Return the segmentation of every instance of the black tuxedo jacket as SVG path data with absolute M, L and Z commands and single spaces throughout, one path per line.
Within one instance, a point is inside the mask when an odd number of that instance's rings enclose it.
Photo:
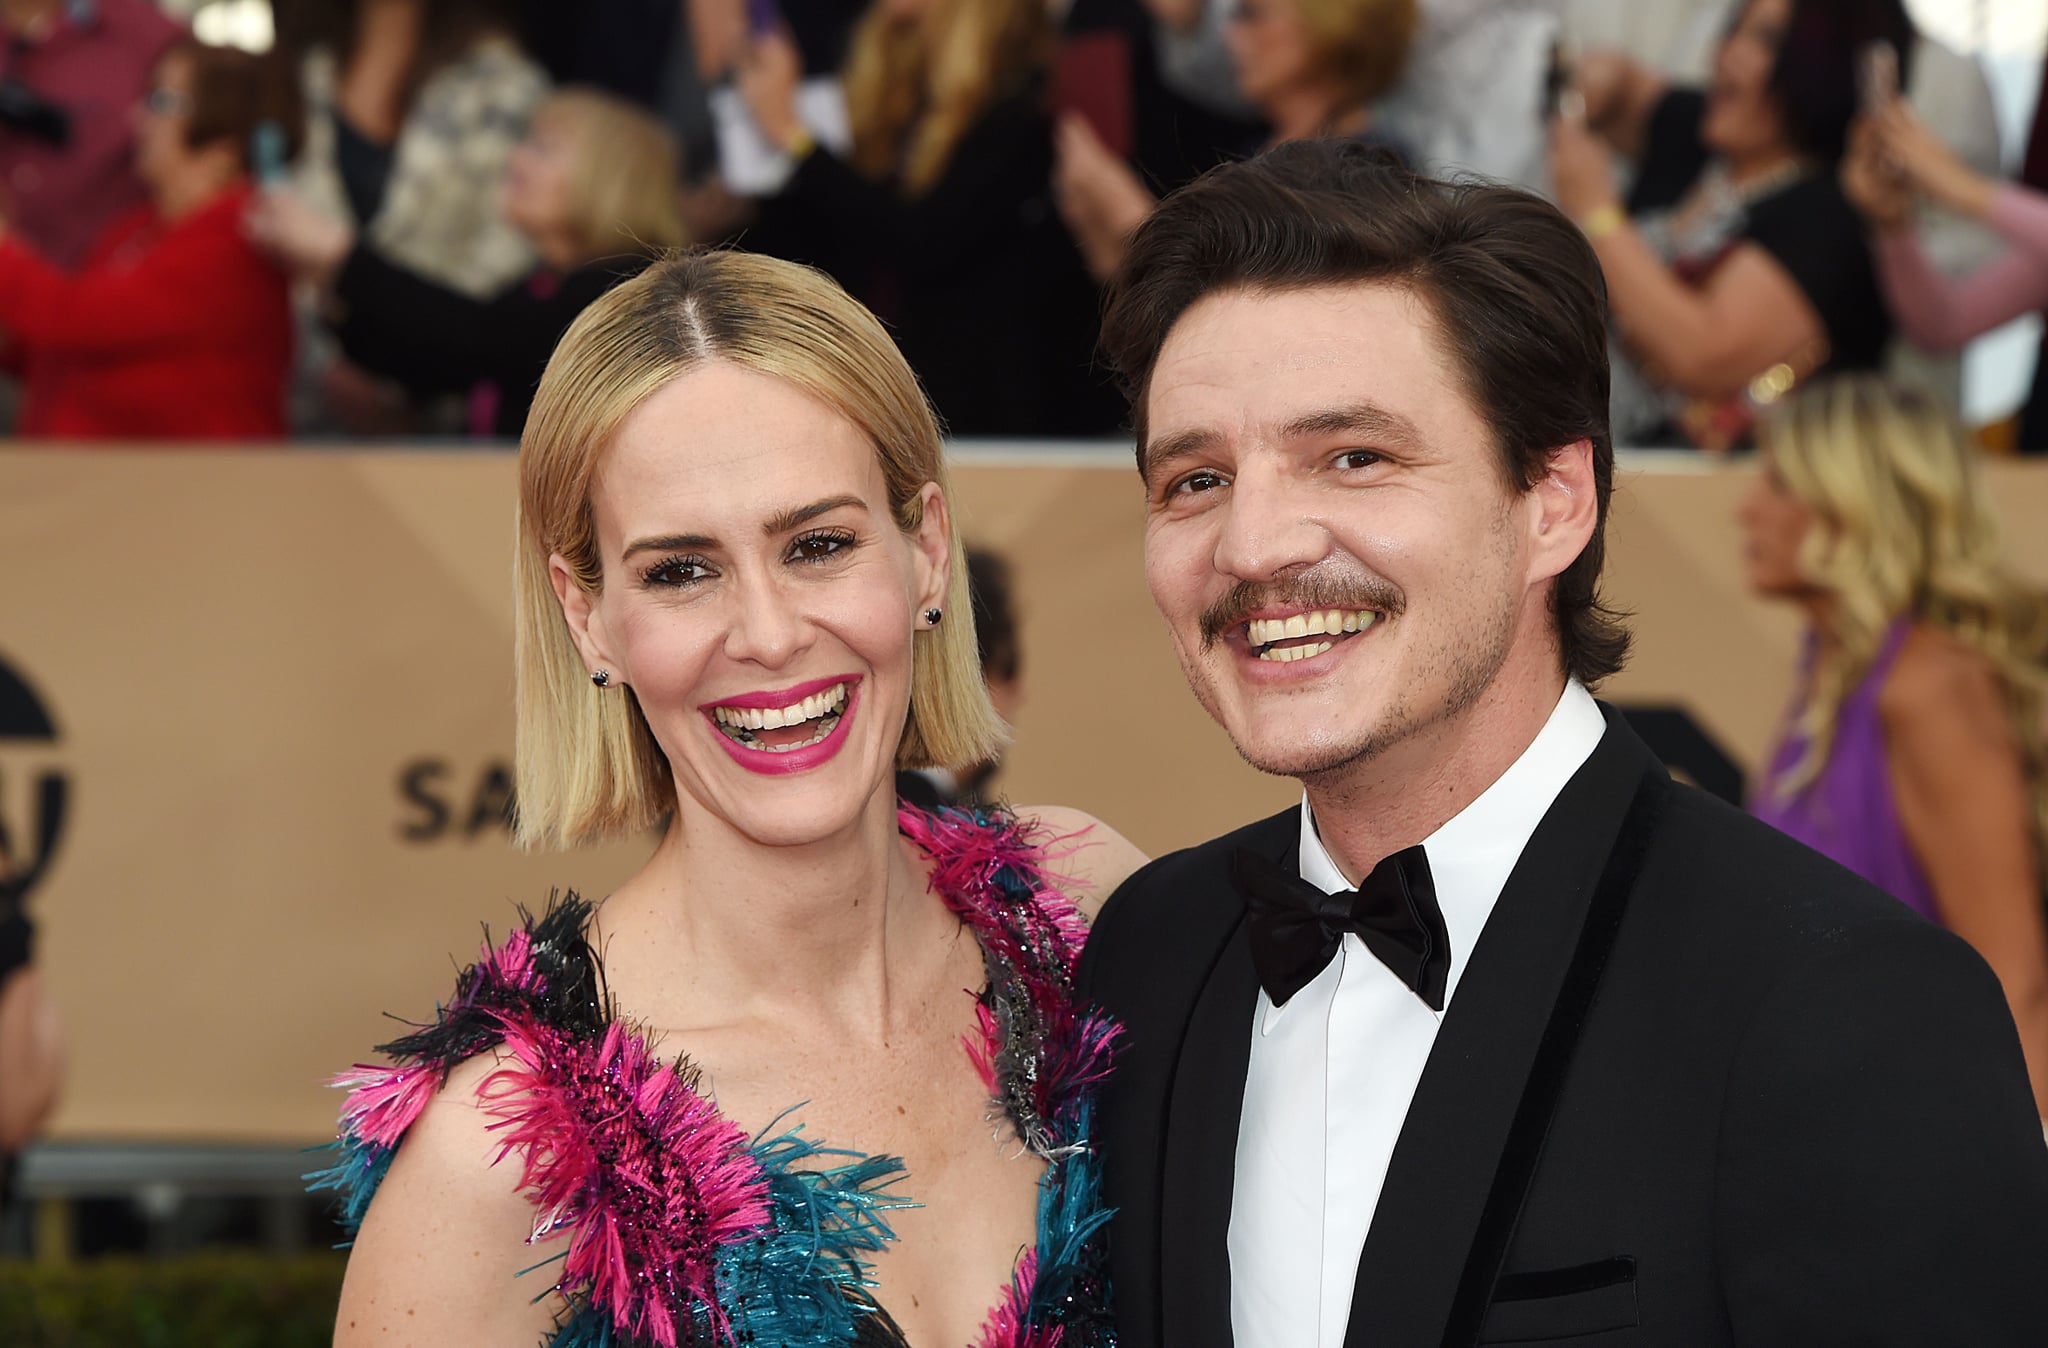
M 1524 850 L 1461 977 L 1402 1129 L 1356 1277 L 1346 1348 L 1419 1348 L 1446 1343 L 1632 1345 L 2048 1345 L 2048 1159 L 2013 1025 L 1996 979 L 1968 946 L 1832 863 L 1702 793 L 1676 785 L 1612 711 L 1600 746 L 1563 791 Z M 1227 858 L 1240 846 L 1295 865 L 1299 815 L 1294 809 L 1141 869 L 1106 904 L 1081 962 L 1082 987 L 1124 1026 L 1100 1118 L 1120 1340 L 1127 1348 L 1220 1348 L 1231 1343 L 1228 1234 L 1235 1149 L 1257 989 Z

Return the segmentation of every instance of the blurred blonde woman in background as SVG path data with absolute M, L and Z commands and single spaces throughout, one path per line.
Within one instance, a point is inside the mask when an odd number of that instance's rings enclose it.
M 659 252 L 683 244 L 678 153 L 666 131 L 651 116 L 621 99 L 593 90 L 571 87 L 546 98 L 508 160 L 499 204 L 502 215 L 531 245 L 542 264 L 518 283 L 482 301 L 404 267 L 347 224 L 287 188 L 269 191 L 250 214 L 250 233 L 297 271 L 330 289 L 332 325 L 348 358 L 364 368 L 391 377 L 415 394 L 469 394 L 469 432 L 516 439 L 555 343 L 577 314 Z
M 1406 161 L 1409 151 L 1374 123 L 1373 105 L 1395 87 L 1404 71 L 1419 21 L 1418 0 L 1243 0 L 1232 9 L 1226 36 L 1235 77 L 1243 95 L 1269 127 L 1267 145 L 1322 137 L 1341 137 L 1383 147 Z M 1069 115 L 1059 126 L 1058 185 L 1060 208 L 1097 277 L 1105 279 L 1115 270 L 1130 236 L 1158 203 L 1153 193 L 1083 119 Z
M 842 76 L 852 144 L 844 157 L 819 143 L 797 114 L 800 56 L 786 33 L 776 29 L 748 38 L 735 57 L 737 86 L 761 134 L 795 160 L 793 172 L 743 241 L 749 248 L 811 262 L 829 271 L 888 322 L 951 432 L 962 435 L 1105 434 L 1121 422 L 1122 404 L 1091 367 L 1098 297 L 1052 205 L 1051 63 L 1057 34 L 1044 0 L 874 0 L 855 30 Z
M 1762 470 L 1740 506 L 1749 582 L 1756 592 L 1803 608 L 1809 626 L 1800 686 L 1785 732 L 1752 804 L 1757 815 L 1845 865 L 1970 942 L 1999 975 L 2017 1023 L 2041 1112 L 2048 1116 L 2048 936 L 2044 936 L 2042 842 L 2048 834 L 2048 772 L 2044 772 L 2043 655 L 2048 603 L 2003 570 L 1998 532 L 1965 433 L 1933 396 L 1860 374 L 1822 381 L 1788 399 L 1762 424 Z

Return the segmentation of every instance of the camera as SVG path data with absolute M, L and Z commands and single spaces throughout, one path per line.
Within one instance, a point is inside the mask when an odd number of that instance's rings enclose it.
M 70 112 L 31 89 L 16 76 L 0 77 L 0 130 L 17 132 L 60 148 L 70 141 Z

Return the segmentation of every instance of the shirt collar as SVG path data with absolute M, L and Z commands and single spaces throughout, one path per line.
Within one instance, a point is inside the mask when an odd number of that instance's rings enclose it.
M 1541 731 L 1519 757 L 1484 792 L 1422 842 L 1450 940 L 1452 958 L 1445 995 L 1447 1008 L 1468 958 L 1521 853 L 1560 792 L 1596 748 L 1607 726 L 1599 706 L 1581 683 L 1571 679 Z M 1319 838 L 1306 793 L 1300 809 L 1299 869 L 1302 878 L 1331 894 L 1351 887 Z

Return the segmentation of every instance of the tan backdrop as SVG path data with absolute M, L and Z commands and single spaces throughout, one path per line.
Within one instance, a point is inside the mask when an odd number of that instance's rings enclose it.
M 381 1012 L 426 1016 L 480 933 L 561 885 L 601 892 L 637 862 L 641 844 L 561 857 L 516 854 L 499 824 L 510 754 L 509 676 L 512 461 L 503 455 L 391 453 L 134 454 L 0 453 L 0 661 L 31 689 L 57 729 L 54 741 L 0 737 L 0 817 L 17 852 L 32 851 L 41 780 L 56 776 L 69 786 L 63 835 L 30 903 L 41 924 L 41 955 L 70 1024 L 74 1066 L 56 1132 L 71 1137 L 299 1141 L 329 1135 L 336 1099 L 320 1082 L 397 1029 Z M 1142 584 L 1137 486 L 1123 455 L 991 454 L 966 457 L 957 479 L 967 534 L 1010 555 L 1018 576 L 1028 692 L 1005 782 L 1014 800 L 1066 802 L 1102 815 L 1153 852 L 1190 842 L 1287 803 L 1293 788 L 1251 773 L 1186 694 Z M 1683 705 L 1741 761 L 1765 746 L 1789 683 L 1795 625 L 1742 593 L 1731 513 L 1745 470 L 1640 459 L 1625 470 L 1612 525 L 1612 596 L 1637 614 L 1638 653 L 1613 698 Z M 2003 464 L 1993 474 L 2020 566 L 2048 580 L 2048 469 Z

